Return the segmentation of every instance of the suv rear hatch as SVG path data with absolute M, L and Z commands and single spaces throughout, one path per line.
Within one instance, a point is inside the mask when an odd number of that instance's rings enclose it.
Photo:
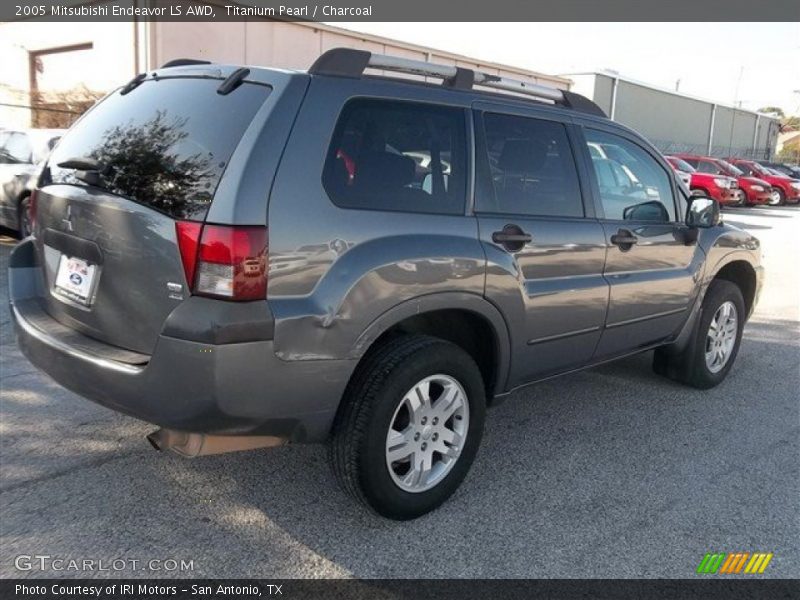
M 273 89 L 268 85 L 240 80 L 234 89 L 219 88 L 225 78 L 220 70 L 208 68 L 190 76 L 161 75 L 136 79 L 98 104 L 67 133 L 51 156 L 41 176 L 36 197 L 36 247 L 44 273 L 43 309 L 60 323 L 107 344 L 150 355 L 167 316 L 189 294 L 195 256 L 181 258 L 176 223 L 191 235 L 186 251 L 195 252 L 201 227 L 190 222 L 204 222 L 219 183 L 237 146 Z

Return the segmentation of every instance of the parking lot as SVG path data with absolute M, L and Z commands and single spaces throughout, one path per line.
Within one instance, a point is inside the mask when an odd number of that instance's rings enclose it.
M 767 279 L 757 312 L 747 327 L 735 369 L 721 386 L 702 393 L 655 376 L 650 369 L 651 353 L 526 388 L 489 413 L 483 445 L 473 469 L 454 497 L 443 508 L 413 522 L 395 523 L 368 514 L 337 489 L 322 447 L 296 446 L 187 460 L 154 452 L 143 438 L 153 427 L 92 404 L 57 386 L 30 366 L 16 348 L 7 308 L 6 263 L 13 241 L 6 236 L 2 245 L 2 388 L 0 436 L 0 576 L 259 577 L 669 577 L 690 577 L 706 552 L 774 552 L 766 577 L 800 577 L 800 260 L 800 207 L 734 209 L 725 212 L 725 220 L 750 230 L 762 240 Z M 92 572 L 15 569 L 18 555 L 45 555 L 66 559 L 126 560 L 125 569 Z M 168 560 L 192 562 L 188 571 L 167 570 Z

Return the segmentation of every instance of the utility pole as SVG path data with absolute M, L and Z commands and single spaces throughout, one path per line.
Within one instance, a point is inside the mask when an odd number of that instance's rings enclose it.
M 740 66 L 739 73 L 735 88 L 734 97 L 733 109 L 732 113 L 730 133 L 729 139 L 729 143 L 728 156 L 730 157 L 732 153 L 732 143 L 735 125 L 736 113 L 736 107 L 738 100 L 739 93 L 739 89 L 743 74 L 744 66 Z

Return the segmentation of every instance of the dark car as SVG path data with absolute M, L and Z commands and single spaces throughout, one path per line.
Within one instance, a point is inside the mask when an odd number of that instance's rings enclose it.
M 328 442 L 333 469 L 345 490 L 379 513 L 398 520 L 416 517 L 444 503 L 464 478 L 479 448 L 486 408 L 530 383 L 652 349 L 656 372 L 702 390 L 720 384 L 734 365 L 744 324 L 755 306 L 763 278 L 758 239 L 721 221 L 716 200 L 690 197 L 660 153 L 637 133 L 608 119 L 594 103 L 576 94 L 470 70 L 339 48 L 322 55 L 307 73 L 183 61 L 139 76 L 104 99 L 69 131 L 50 157 L 37 183 L 35 232 L 12 252 L 9 271 L 12 312 L 20 347 L 31 362 L 68 388 L 94 401 L 162 427 L 149 437 L 154 445 L 191 456 L 294 442 Z M 365 75 L 372 68 L 438 78 L 443 84 Z
M 21 238 L 30 234 L 30 197 L 32 189 L 31 183 L 37 171 L 37 166 L 43 162 L 63 134 L 65 130 L 53 129 L 27 129 L 23 130 L 0 130 L 0 224 L 18 232 Z
M 800 166 L 796 165 L 792 165 L 765 160 L 754 160 L 754 162 L 777 171 L 783 175 L 793 179 L 800 180 Z

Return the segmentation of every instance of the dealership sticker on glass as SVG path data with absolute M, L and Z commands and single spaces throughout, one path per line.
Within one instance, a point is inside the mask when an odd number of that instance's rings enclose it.
M 62 254 L 60 260 L 55 283 L 55 292 L 65 297 L 85 305 L 90 304 L 93 285 L 97 267 L 80 258 L 66 256 Z

